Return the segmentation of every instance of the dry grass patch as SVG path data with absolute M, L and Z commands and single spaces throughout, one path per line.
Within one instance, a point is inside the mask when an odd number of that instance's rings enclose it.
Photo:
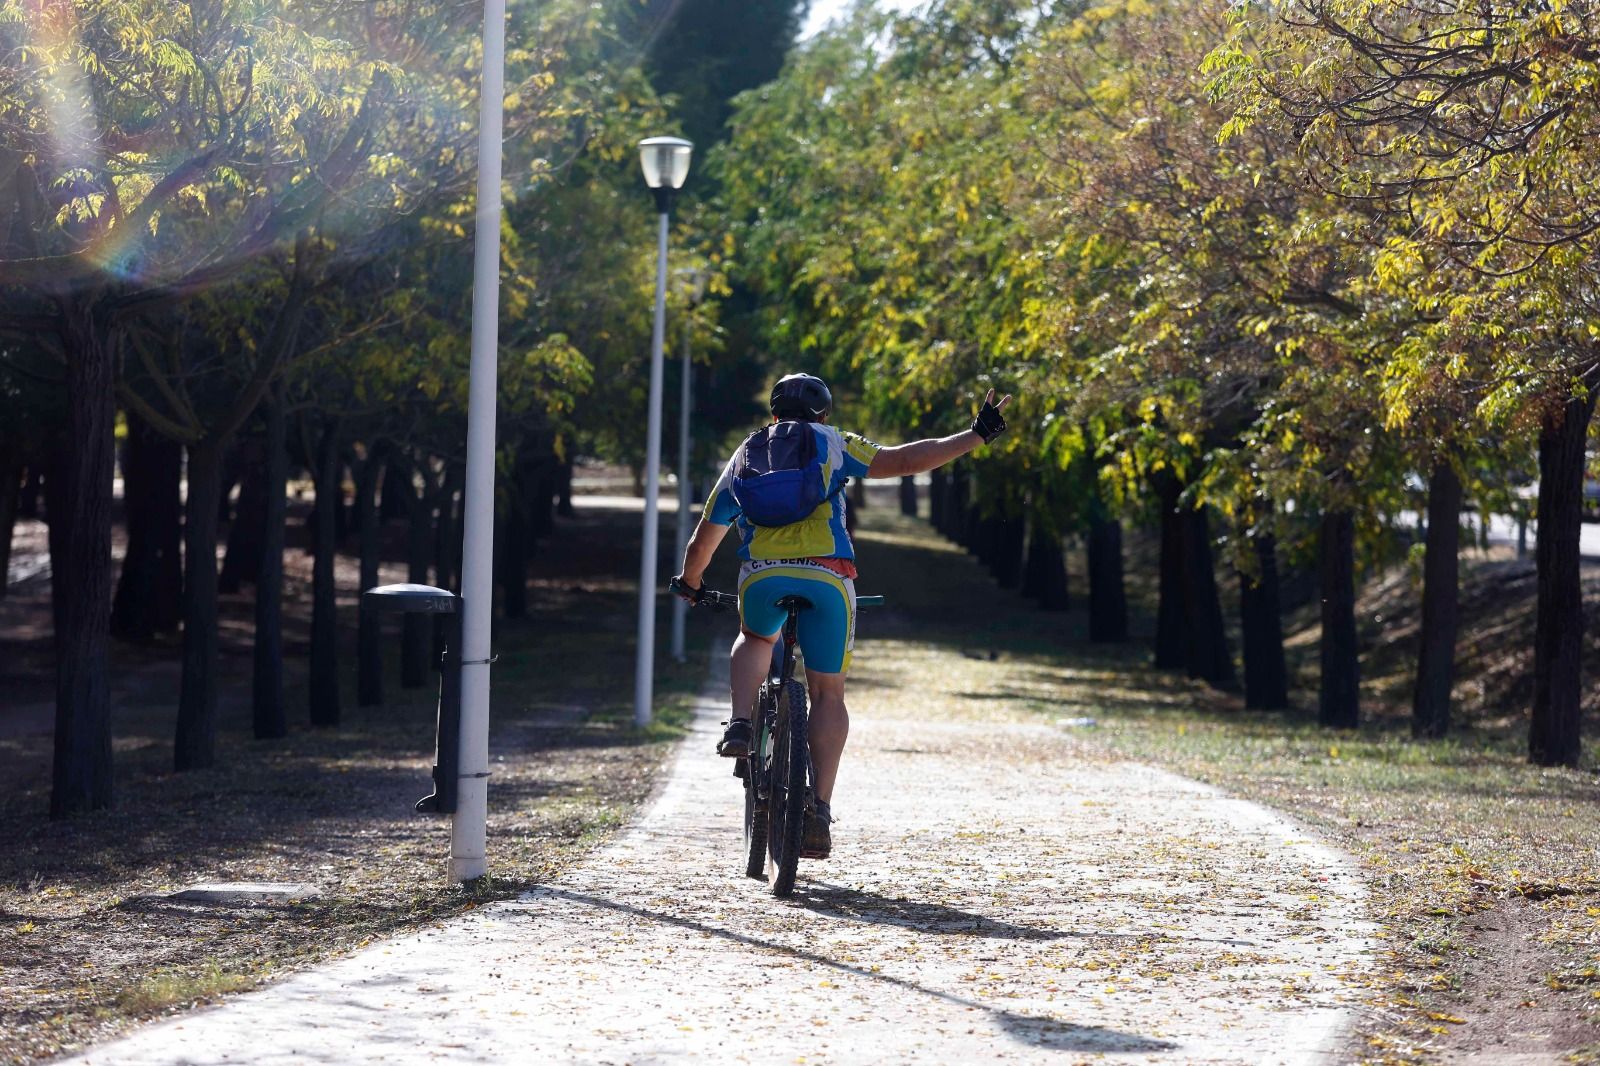
M 637 563 L 638 515 L 584 511 L 567 521 L 537 561 L 528 619 L 497 622 L 491 750 L 490 877 L 464 891 L 447 878 L 449 820 L 415 815 L 410 805 L 429 789 L 435 692 L 398 690 L 396 663 L 386 673 L 389 699 L 380 707 L 356 708 L 351 681 L 341 727 L 328 731 L 303 728 L 304 684 L 296 654 L 289 691 L 295 730 L 285 741 L 259 742 L 249 737 L 249 648 L 224 643 L 223 721 L 216 770 L 170 773 L 171 691 L 135 671 L 119 673 L 117 736 L 118 803 L 114 811 L 53 822 L 47 820 L 49 736 L 0 737 L 0 749 L 19 776 L 0 801 L 10 840 L 0 854 L 0 1062 L 27 1063 L 107 1038 L 141 1019 L 173 1013 L 493 900 L 511 897 L 557 874 L 615 831 L 647 794 L 703 677 L 711 635 L 702 624 L 693 628 L 692 659 L 681 666 L 658 656 L 658 722 L 643 732 L 631 726 L 634 594 L 609 578 Z M 196 881 L 308 882 L 322 893 L 304 900 L 219 906 L 172 900 L 166 895 Z M 249 599 L 229 597 L 224 608 L 248 635 Z M 341 620 L 354 627 L 353 581 L 341 606 Z M 343 665 L 353 675 L 353 633 L 346 633 Z M 298 587 L 290 602 L 306 606 Z

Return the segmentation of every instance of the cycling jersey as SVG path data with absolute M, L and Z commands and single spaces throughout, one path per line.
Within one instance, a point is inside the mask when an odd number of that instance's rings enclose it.
M 842 489 L 848 477 L 865 477 L 879 446 L 858 435 L 842 432 L 824 424 L 812 423 L 808 426 L 817 436 L 817 452 L 823 459 L 824 477 L 830 497 L 817 507 L 810 517 L 785 527 L 758 527 L 744 518 L 731 491 L 733 462 L 731 458 L 706 503 L 703 514 L 706 521 L 722 526 L 735 525 L 740 535 L 739 558 L 750 561 L 829 559 L 852 560 L 855 556 L 845 524 L 846 503 Z

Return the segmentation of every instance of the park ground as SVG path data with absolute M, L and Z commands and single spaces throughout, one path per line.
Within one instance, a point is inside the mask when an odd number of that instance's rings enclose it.
M 15 845 L 0 858 L 0 1055 L 27 1063 L 198 1004 L 548 882 L 612 833 L 650 791 L 702 677 L 711 631 L 697 623 L 688 665 L 663 664 L 661 724 L 643 733 L 628 725 L 637 513 L 580 507 L 536 559 L 530 618 L 499 626 L 490 881 L 464 893 L 445 883 L 446 826 L 409 813 L 426 786 L 433 694 L 391 689 L 383 707 L 356 708 L 350 692 L 343 727 L 261 744 L 247 737 L 248 599 L 228 604 L 223 622 L 230 695 L 219 770 L 181 776 L 167 773 L 174 684 L 169 649 L 119 649 L 119 805 L 115 814 L 45 822 L 49 738 L 28 727 L 38 710 L 8 711 L 0 741 L 15 777 L 3 805 Z M 1532 587 L 1531 565 L 1494 553 L 1468 560 L 1467 616 L 1500 621 L 1463 653 L 1463 727 L 1449 742 L 1414 743 L 1404 731 L 1404 662 L 1414 600 L 1404 568 L 1372 581 L 1362 605 L 1369 726 L 1353 734 L 1321 732 L 1307 713 L 1245 714 L 1234 699 L 1149 670 L 1142 645 L 1099 650 L 1084 643 L 1081 613 L 1047 614 L 994 587 L 978 566 L 917 522 L 891 514 L 887 495 L 866 510 L 862 591 L 887 593 L 893 607 L 873 619 L 859 650 L 855 714 L 869 717 L 874 699 L 904 699 L 934 678 L 937 694 L 985 693 L 995 715 L 1031 717 L 1110 754 L 1154 762 L 1302 819 L 1359 859 L 1381 929 L 1377 964 L 1366 969 L 1347 1057 L 1353 1061 L 1600 1061 L 1600 889 L 1593 762 L 1579 771 L 1541 770 L 1522 763 L 1518 655 Z M 26 585 L 3 609 L 7 690 L 29 696 L 29 676 L 48 669 L 47 600 Z M 162 896 L 195 880 L 259 880 L 313 882 L 323 894 L 291 905 L 218 909 L 177 903 Z M 1315 669 L 1315 625 L 1301 612 L 1291 618 L 1291 652 L 1304 673 Z M 1138 630 L 1149 618 L 1140 545 L 1129 555 Z M 305 568 L 291 550 L 292 603 L 303 612 Z M 1589 571 L 1590 602 L 1600 602 L 1600 574 Z M 1074 811 L 1061 811 L 1062 832 L 1071 833 Z

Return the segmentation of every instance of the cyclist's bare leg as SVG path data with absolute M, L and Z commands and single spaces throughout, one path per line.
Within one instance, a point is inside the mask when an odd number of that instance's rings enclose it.
M 772 662 L 774 643 L 778 637 L 761 637 L 742 628 L 731 649 L 730 672 L 733 718 L 750 718 L 753 705 L 761 684 L 765 681 Z
M 822 673 L 807 670 L 810 698 L 809 744 L 814 768 L 817 798 L 824 802 L 830 802 L 836 776 L 849 731 L 849 719 L 844 697 L 846 675 L 842 673 Z

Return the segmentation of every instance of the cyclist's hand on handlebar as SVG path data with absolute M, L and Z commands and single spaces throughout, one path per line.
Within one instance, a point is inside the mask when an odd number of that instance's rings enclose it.
M 699 588 L 692 587 L 684 580 L 682 573 L 670 579 L 669 590 L 692 605 L 699 605 L 704 594 L 705 588 L 703 581 Z
M 994 390 L 990 388 L 981 407 L 971 426 L 971 430 L 979 435 L 986 444 L 991 443 L 1008 427 L 1002 415 L 1002 411 L 1009 403 L 1012 397 L 1008 394 L 996 402 L 994 398 Z

